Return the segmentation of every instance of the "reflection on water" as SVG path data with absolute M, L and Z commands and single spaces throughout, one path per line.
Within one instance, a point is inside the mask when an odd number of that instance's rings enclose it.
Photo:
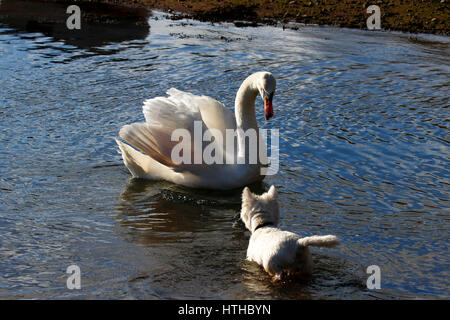
M 444 37 L 312 27 L 284 31 L 275 27 L 241 28 L 182 20 L 172 21 L 155 12 L 143 34 L 128 30 L 120 40 L 104 39 L 104 33 L 91 33 L 92 41 L 83 35 L 78 45 L 66 36 L 55 36 L 62 32 L 56 23 L 52 32 L 29 30 L 4 19 L 0 20 L 0 138 L 3 148 L 0 159 L 0 297 L 25 298 L 193 298 L 284 299 L 335 298 L 344 299 L 437 298 L 448 297 L 449 155 L 448 105 L 449 41 Z M 274 183 L 280 190 L 281 227 L 303 235 L 336 233 L 342 240 L 342 245 L 332 249 L 312 249 L 316 270 L 310 280 L 274 284 L 260 267 L 244 260 L 249 236 L 238 219 L 241 190 L 221 191 L 194 190 L 165 183 L 130 179 L 113 139 L 122 125 L 143 120 L 141 105 L 146 98 L 162 95 L 171 87 L 212 96 L 231 108 L 239 84 L 250 72 L 267 69 L 274 73 L 278 81 L 273 120 L 265 123 L 262 102 L 258 100 L 257 117 L 262 127 L 280 129 L 280 173 L 250 187 L 253 192 L 261 193 Z M 66 268 L 73 263 L 81 266 L 82 290 L 75 292 L 66 289 Z M 382 274 L 382 291 L 366 290 L 366 266 L 379 264 Z
M 166 188 L 175 188 L 165 183 L 158 183 L 157 186 L 144 180 L 134 179 L 120 197 L 122 201 L 117 209 L 120 213 L 117 220 L 121 227 L 132 237 L 138 237 L 134 240 L 147 244 L 156 246 L 161 243 L 182 242 L 191 241 L 196 232 L 211 230 L 216 230 L 214 215 L 209 211 L 213 208 L 219 212 L 223 210 L 239 211 L 240 207 L 239 198 L 241 194 L 221 195 L 218 201 L 219 195 L 214 196 L 188 191 L 180 192 Z
M 143 40 L 149 35 L 149 27 L 147 20 L 150 13 L 146 9 L 124 8 L 118 7 L 110 4 L 94 3 L 88 3 L 78 4 L 80 8 L 82 25 L 81 29 L 77 29 L 69 30 L 66 26 L 66 21 L 70 15 L 66 13 L 68 4 L 62 3 L 40 2 L 25 0 L 2 0 L 0 3 L 0 12 L 1 22 L 7 26 L 14 29 L 14 33 L 18 31 L 29 33 L 41 33 L 48 37 L 52 37 L 56 42 L 61 40 L 68 45 L 88 49 L 102 46 L 111 43 L 132 40 Z

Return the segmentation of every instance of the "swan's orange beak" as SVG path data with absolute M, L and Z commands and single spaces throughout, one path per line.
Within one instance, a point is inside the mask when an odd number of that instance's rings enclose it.
M 273 112 L 272 99 L 268 98 L 266 98 L 264 99 L 265 113 L 265 119 L 268 120 L 272 117 L 273 117 Z

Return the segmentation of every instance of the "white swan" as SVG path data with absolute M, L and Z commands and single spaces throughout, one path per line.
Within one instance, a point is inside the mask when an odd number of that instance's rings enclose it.
M 264 101 L 266 121 L 273 116 L 272 101 L 276 85 L 275 79 L 270 72 L 257 72 L 246 78 L 238 90 L 235 101 L 235 115 L 221 103 L 208 96 L 199 96 L 173 89 L 167 91 L 168 97 L 158 97 L 144 101 L 143 111 L 146 122 L 122 126 L 119 136 L 128 143 L 142 152 L 136 150 L 130 146 L 116 139 L 122 155 L 124 163 L 134 177 L 155 180 L 166 180 L 178 184 L 195 188 L 222 189 L 234 189 L 264 179 L 260 169 L 267 163 L 266 147 L 260 136 L 255 113 L 255 99 L 259 93 Z M 219 135 L 222 135 L 224 144 L 227 131 L 231 129 L 238 132 L 238 138 L 234 148 L 227 148 L 218 143 L 217 156 L 224 159 L 223 163 L 206 164 L 201 158 L 199 164 L 180 163 L 180 161 L 173 161 L 172 150 L 180 141 L 172 141 L 172 134 L 175 129 L 186 129 L 191 136 L 192 150 L 206 151 L 213 144 L 221 142 Z M 235 129 L 242 129 L 244 133 L 249 129 L 256 130 L 258 143 L 262 152 L 256 163 L 249 161 L 249 145 L 242 133 Z M 200 127 L 203 134 L 209 129 L 211 141 L 201 141 L 199 145 L 195 145 L 194 137 Z M 196 156 L 191 150 L 192 163 Z M 245 159 L 244 164 L 238 161 Z

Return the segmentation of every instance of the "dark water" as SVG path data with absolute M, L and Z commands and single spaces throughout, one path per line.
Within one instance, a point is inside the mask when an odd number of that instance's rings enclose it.
M 273 27 L 237 28 L 232 25 L 212 25 L 189 21 L 170 21 L 157 14 L 158 19 L 150 18 L 150 29 L 147 35 L 108 44 L 78 46 L 67 39 L 57 39 L 41 33 L 20 30 L 4 23 L 0 25 L 0 233 L 0 298 L 152 298 L 283 299 L 335 298 L 340 299 L 449 298 L 449 207 L 449 118 L 450 40 L 444 37 L 312 27 L 288 30 Z M 275 116 L 270 122 L 264 123 L 262 101 L 257 117 L 261 126 L 280 129 L 280 172 L 251 189 L 260 193 L 272 183 L 279 188 L 281 201 L 281 226 L 302 235 L 333 233 L 342 238 L 342 245 L 332 249 L 315 249 L 312 254 L 317 267 L 310 281 L 274 284 L 258 266 L 244 260 L 249 234 L 235 221 L 240 205 L 240 190 L 217 192 L 191 190 L 167 183 L 131 180 L 113 139 L 122 125 L 143 120 L 141 105 L 146 98 L 163 95 L 171 87 L 217 98 L 231 108 L 237 88 L 248 74 L 262 70 L 272 71 L 279 82 L 274 102 Z M 81 267 L 82 290 L 68 290 L 66 269 L 71 263 Z M 381 290 L 366 289 L 366 267 L 377 264 L 381 270 Z

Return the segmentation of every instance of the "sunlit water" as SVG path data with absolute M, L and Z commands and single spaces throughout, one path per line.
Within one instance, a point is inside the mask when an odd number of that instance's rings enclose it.
M 415 37 L 400 33 L 372 32 L 324 27 L 301 27 L 298 31 L 272 27 L 242 28 L 189 21 L 169 21 L 158 13 L 149 19 L 149 34 L 141 39 L 81 48 L 41 34 L 19 31 L 6 24 L 0 24 L 0 237 L 0 298 L 152 298 L 276 299 L 335 298 L 340 299 L 449 298 L 449 177 L 449 107 L 450 51 L 448 38 L 422 35 Z M 215 192 L 187 189 L 167 183 L 131 180 L 113 139 L 122 125 L 144 120 L 141 110 L 143 99 L 162 95 L 171 87 L 214 97 L 232 109 L 236 91 L 246 75 L 259 70 L 271 71 L 279 80 L 274 105 L 275 117 L 268 122 L 264 121 L 262 101 L 257 100 L 257 117 L 261 127 L 280 130 L 280 172 L 251 189 L 261 193 L 274 183 L 280 190 L 281 227 L 302 235 L 337 234 L 343 243 L 334 249 L 313 249 L 316 272 L 311 280 L 274 284 L 261 268 L 244 260 L 249 234 L 237 220 L 241 190 Z M 377 264 L 381 270 L 381 290 L 366 289 L 366 267 Z M 71 263 L 81 267 L 81 290 L 68 290 L 66 269 Z

